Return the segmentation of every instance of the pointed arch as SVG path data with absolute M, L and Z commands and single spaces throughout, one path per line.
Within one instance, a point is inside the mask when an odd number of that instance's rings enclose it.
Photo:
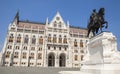
M 54 53 L 49 53 L 48 56 L 48 67 L 54 67 L 55 65 L 55 57 Z
M 59 56 L 59 66 L 61 67 L 65 67 L 66 65 L 66 57 L 65 53 L 61 53 Z

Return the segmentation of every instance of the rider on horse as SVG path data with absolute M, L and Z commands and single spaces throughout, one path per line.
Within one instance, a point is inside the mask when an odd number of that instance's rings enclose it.
M 104 13 L 105 9 L 104 8 L 100 8 L 99 12 L 97 14 L 96 9 L 94 9 L 90 17 L 90 21 L 89 21 L 87 26 L 88 30 L 88 32 L 87 36 L 89 36 L 89 34 L 92 30 L 92 32 L 94 36 L 96 32 L 97 35 L 99 28 L 102 33 L 102 29 L 104 26 L 104 24 L 106 24 L 105 28 L 109 27 L 108 26 L 108 22 L 104 20 Z
M 90 17 L 91 17 L 90 19 L 90 23 L 91 21 L 94 25 L 97 21 L 97 14 L 96 9 L 93 9 L 93 12 Z

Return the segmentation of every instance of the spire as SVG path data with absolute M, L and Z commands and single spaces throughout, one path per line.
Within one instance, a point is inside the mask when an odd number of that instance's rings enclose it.
M 46 19 L 46 25 L 48 25 L 48 16 Z
M 16 24 L 18 23 L 19 19 L 19 10 L 18 10 L 14 18 L 13 22 Z
M 69 28 L 69 21 L 67 21 L 67 25 Z
M 15 18 L 19 18 L 19 9 L 16 14 Z
M 60 15 L 59 11 L 57 11 L 56 15 Z

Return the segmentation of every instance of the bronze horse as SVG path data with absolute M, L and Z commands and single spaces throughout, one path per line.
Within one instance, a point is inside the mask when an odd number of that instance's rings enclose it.
M 99 12 L 97 14 L 94 18 L 96 17 L 97 18 L 93 20 L 93 18 L 90 17 L 90 21 L 92 18 L 92 21 L 89 22 L 87 26 L 88 30 L 87 38 L 88 37 L 89 37 L 90 32 L 92 31 L 92 32 L 94 36 L 98 33 L 99 30 L 99 28 L 102 33 L 102 29 L 103 27 L 107 28 L 108 26 L 108 22 L 104 20 L 104 13 L 105 9 L 104 8 L 100 8 Z M 104 25 L 105 23 L 106 25 L 107 26 Z

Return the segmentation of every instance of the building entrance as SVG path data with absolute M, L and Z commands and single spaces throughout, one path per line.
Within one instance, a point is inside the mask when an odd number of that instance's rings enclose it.
M 48 56 L 48 66 L 50 67 L 54 67 L 55 65 L 55 57 L 53 53 L 50 53 Z
M 64 53 L 62 53 L 61 55 L 60 53 L 59 60 L 59 66 L 61 67 L 65 67 L 66 63 L 66 57 Z

